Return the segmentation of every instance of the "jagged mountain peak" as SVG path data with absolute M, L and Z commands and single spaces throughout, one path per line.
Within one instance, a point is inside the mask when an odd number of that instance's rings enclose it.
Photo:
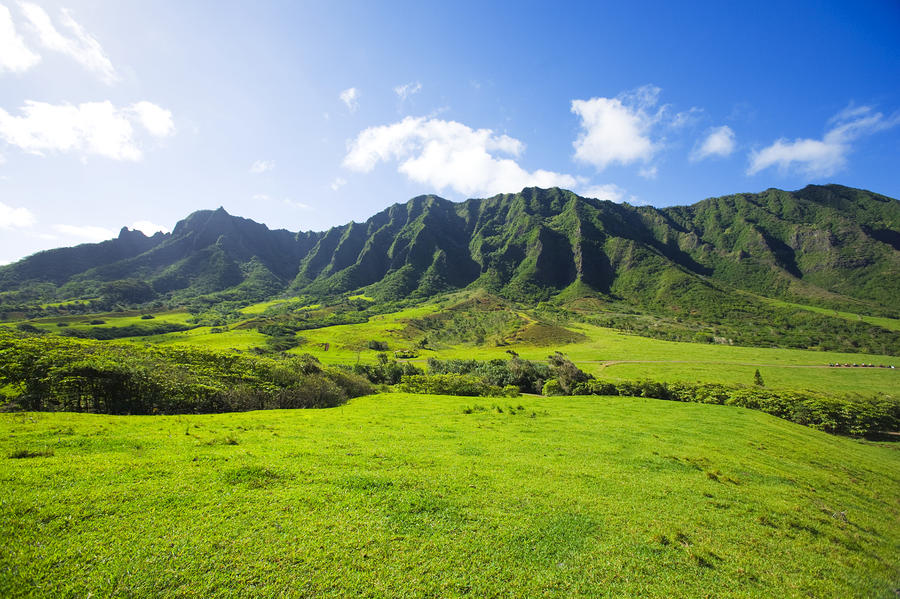
M 229 214 L 224 208 L 196 211 L 177 223 L 172 233 L 148 237 L 124 227 L 116 240 L 42 253 L 0 269 L 0 294 L 44 281 L 66 286 L 67 294 L 90 288 L 89 282 L 135 277 L 148 281 L 158 293 L 186 296 L 237 289 L 256 298 L 288 291 L 313 295 L 332 295 L 362 290 L 381 298 L 425 297 L 442 291 L 477 286 L 514 299 L 545 299 L 570 289 L 587 290 L 640 304 L 681 305 L 673 296 L 708 295 L 735 288 L 787 299 L 809 298 L 822 304 L 822 297 L 897 310 L 900 296 L 900 203 L 884 196 L 835 184 L 788 192 L 777 189 L 712 198 L 690 206 L 657 209 L 584 198 L 566 189 L 527 187 L 520 192 L 455 203 L 430 193 L 391 206 L 360 223 L 349 223 L 324 232 L 292 233 Z

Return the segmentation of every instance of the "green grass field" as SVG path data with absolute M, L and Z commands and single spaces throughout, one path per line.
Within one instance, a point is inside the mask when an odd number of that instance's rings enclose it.
M 654 597 L 893 597 L 900 584 L 900 454 L 892 443 L 874 444 L 829 435 L 740 408 L 625 398 L 523 398 L 496 400 L 393 394 L 357 398 L 341 408 L 162 417 L 117 417 L 75 414 L 0 414 L 0 506 L 0 596 L 370 597 L 457 596 Z

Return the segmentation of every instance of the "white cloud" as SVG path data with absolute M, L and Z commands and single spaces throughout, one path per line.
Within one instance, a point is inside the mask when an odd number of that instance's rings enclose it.
M 518 191 L 527 186 L 574 188 L 581 181 L 570 175 L 543 170 L 527 171 L 511 158 L 498 158 L 497 153 L 518 156 L 524 151 L 524 143 L 505 135 L 495 135 L 491 129 L 473 129 L 458 122 L 435 119 L 407 117 L 401 121 L 390 125 L 371 127 L 364 130 L 351 142 L 343 163 L 346 168 L 361 172 L 371 172 L 378 162 L 399 161 L 398 171 L 406 175 L 410 180 L 439 189 L 451 188 L 462 194 L 471 195 Z
M 330 188 L 334 191 L 336 191 L 348 183 L 344 178 L 338 177 L 330 184 Z
M 674 129 L 684 128 L 696 124 L 703 112 L 703 109 L 698 107 L 691 107 L 689 110 L 677 113 L 671 120 L 669 126 Z
M 644 178 L 650 180 L 656 179 L 658 172 L 658 166 L 654 165 L 639 168 L 638 175 Z
M 408 83 L 395 87 L 394 91 L 401 100 L 406 100 L 410 96 L 415 94 L 421 91 L 422 87 L 421 83 L 417 81 Z
M 59 233 L 66 236 L 89 241 L 101 241 L 114 238 L 117 234 L 113 231 L 102 227 L 88 225 L 82 226 L 63 224 L 56 224 L 51 227 Z
M 615 202 L 621 202 L 625 195 L 626 191 L 622 188 L 614 184 L 603 184 L 590 187 L 586 189 L 580 194 L 584 197 Z
M 307 204 L 289 199 L 288 197 L 283 200 L 283 204 L 293 208 L 302 210 L 307 211 L 312 211 L 313 207 Z
M 702 143 L 695 146 L 690 155 L 690 160 L 695 162 L 710 157 L 725 157 L 730 155 L 735 149 L 736 145 L 734 132 L 729 126 L 722 126 L 711 129 Z
M 61 22 L 71 33 L 73 37 L 66 37 L 58 31 L 43 8 L 31 3 L 21 2 L 20 6 L 22 11 L 39 37 L 41 44 L 48 49 L 70 56 L 88 70 L 97 74 L 104 83 L 111 84 L 118 80 L 118 76 L 112 64 L 98 41 L 85 30 L 80 24 L 76 22 L 67 9 L 61 9 Z
M 151 236 L 157 232 L 169 233 L 172 230 L 161 225 L 158 225 L 150 221 L 145 220 L 141 220 L 133 223 L 130 228 L 134 230 L 138 230 L 142 232 L 147 236 Z
M 355 112 L 358 107 L 359 92 L 354 86 L 343 91 L 339 95 L 339 99 L 346 105 L 350 112 Z
M 600 172 L 612 164 L 627 165 L 638 161 L 649 162 L 662 145 L 650 139 L 650 130 L 663 116 L 666 107 L 652 112 L 658 101 L 660 89 L 654 86 L 645 86 L 614 98 L 597 97 L 586 100 L 572 100 L 571 111 L 580 117 L 583 129 L 574 143 L 575 159 L 595 166 Z
M 0 202 L 0 229 L 26 228 L 30 227 L 36 223 L 36 217 L 31 211 L 24 207 L 15 208 Z
M 270 170 L 274 169 L 275 165 L 274 161 L 261 160 L 257 160 L 250 166 L 250 172 L 254 174 L 260 174 Z
M 255 201 L 269 201 L 272 199 L 266 194 L 254 194 L 251 198 Z
M 148 102 L 141 102 L 122 109 L 114 107 L 110 101 L 83 103 L 76 106 L 68 104 L 56 105 L 39 102 L 27 101 L 20 110 L 23 116 L 12 116 L 0 107 L 0 137 L 10 144 L 18 147 L 27 152 L 40 155 L 49 151 L 95 154 L 118 160 L 140 161 L 142 153 L 135 138 L 132 123 L 136 121 L 146 128 L 151 135 L 169 135 L 173 130 L 170 113 Z
M 0 72 L 7 71 L 17 73 L 25 72 L 40 62 L 41 57 L 30 50 L 16 30 L 10 11 L 4 6 L 0 4 Z
M 790 141 L 784 138 L 776 140 L 773 144 L 751 154 L 747 174 L 752 175 L 772 166 L 776 166 L 783 171 L 795 166 L 803 173 L 813 176 L 830 176 L 845 166 L 847 156 L 852 150 L 851 143 L 860 138 L 895 126 L 900 124 L 900 114 L 896 114 L 889 118 L 867 106 L 853 107 L 851 106 L 829 119 L 828 124 L 832 126 L 825 134 L 821 140 L 811 139 L 797 139 Z
M 156 137 L 166 137 L 171 135 L 175 132 L 175 128 L 171 111 L 164 109 L 159 106 L 147 101 L 141 101 L 132 105 L 132 109 L 137 115 L 141 123 L 150 134 Z

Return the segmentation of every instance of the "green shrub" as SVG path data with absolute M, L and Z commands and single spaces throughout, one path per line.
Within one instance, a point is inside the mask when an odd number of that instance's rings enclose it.
M 557 379 L 548 379 L 544 384 L 542 390 L 542 394 L 546 396 L 560 396 L 565 395 L 563 388 L 560 383 Z
M 518 387 L 514 385 L 506 385 L 503 389 L 503 395 L 507 397 L 517 397 L 521 395 L 520 391 Z
M 21 390 L 11 401 L 11 407 L 32 410 L 57 410 L 116 414 L 201 413 L 275 408 L 322 407 L 337 405 L 349 398 L 374 392 L 374 388 L 364 378 L 336 368 L 324 368 L 311 356 L 291 356 L 277 359 L 191 348 L 147 347 L 54 337 L 23 336 L 0 330 L 0 388 L 7 386 Z
M 477 396 L 498 397 L 503 396 L 503 389 L 495 385 L 490 385 L 477 376 L 457 374 L 425 374 L 421 375 L 404 375 L 398 388 L 403 392 L 411 393 L 468 396 Z

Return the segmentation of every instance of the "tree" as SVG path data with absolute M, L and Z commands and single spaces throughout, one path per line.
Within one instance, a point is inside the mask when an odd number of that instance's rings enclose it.
M 754 384 L 758 386 L 764 386 L 764 382 L 759 370 L 760 369 L 756 369 L 755 371 L 754 378 Z
M 580 383 L 588 381 L 591 377 L 580 369 L 560 352 L 556 351 L 553 355 L 548 356 L 548 360 L 556 379 L 564 394 L 568 395 L 572 394 L 575 386 Z

